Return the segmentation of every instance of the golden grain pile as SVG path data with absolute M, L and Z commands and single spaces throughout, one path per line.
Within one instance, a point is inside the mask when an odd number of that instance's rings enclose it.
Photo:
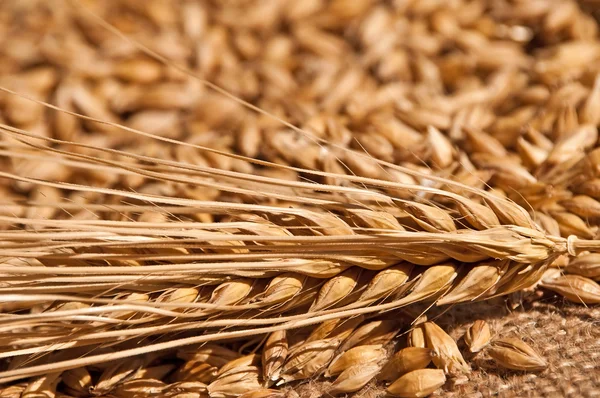
M 466 358 L 485 354 L 499 367 L 528 372 L 545 371 L 548 361 L 520 338 L 497 335 L 483 319 L 472 324 L 460 345 L 425 314 L 429 308 L 503 297 L 555 292 L 576 303 L 600 304 L 600 242 L 596 240 L 600 217 L 600 45 L 597 22 L 573 1 L 393 0 L 62 1 L 6 0 L 0 3 L 0 190 L 0 367 L 1 397 L 245 397 L 289 397 L 302 384 L 325 381 L 324 394 L 345 394 L 367 389 L 402 397 L 422 397 L 469 379 L 471 367 Z

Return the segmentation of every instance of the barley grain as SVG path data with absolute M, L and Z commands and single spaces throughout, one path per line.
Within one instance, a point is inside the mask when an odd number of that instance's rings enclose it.
M 378 380 L 387 381 L 394 381 L 404 374 L 415 370 L 427 368 L 432 359 L 434 353 L 431 349 L 417 346 L 412 346 L 400 350 L 394 354 L 381 370 L 377 377 Z
M 490 328 L 488 323 L 484 320 L 476 320 L 467 330 L 464 336 L 464 340 L 469 349 L 470 353 L 476 353 L 480 351 L 489 344 L 492 338 Z
M 429 395 L 445 384 L 446 380 L 446 377 L 443 371 L 438 369 L 422 369 L 418 370 L 415 370 L 404 375 L 399 378 L 387 388 L 387 392 L 394 396 L 409 398 L 414 398 L 425 397 Z
M 540 371 L 546 369 L 547 365 L 546 361 L 535 351 L 529 346 L 521 340 L 516 338 L 503 338 L 492 341 L 486 351 L 498 364 L 509 369 L 532 371 Z

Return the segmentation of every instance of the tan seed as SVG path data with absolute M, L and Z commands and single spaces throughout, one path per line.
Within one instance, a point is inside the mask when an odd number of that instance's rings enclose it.
M 498 364 L 508 369 L 528 371 L 539 371 L 544 370 L 547 366 L 546 361 L 534 350 L 528 345 L 521 340 L 516 338 L 501 338 L 503 339 L 493 340 L 486 351 Z
M 561 205 L 571 212 L 585 219 L 588 218 L 594 218 L 600 216 L 600 202 L 588 196 L 583 195 L 579 195 L 569 199 L 560 202 Z
M 306 340 L 307 342 L 329 338 L 334 338 L 339 341 L 343 341 L 353 333 L 357 326 L 361 324 L 364 320 L 364 316 L 361 315 L 347 319 L 336 319 L 324 322 L 314 329 Z
M 452 164 L 455 152 L 454 148 L 446 136 L 441 133 L 438 129 L 432 126 L 428 126 L 427 131 L 427 135 L 428 143 L 431 149 L 431 154 L 432 160 L 437 167 L 444 169 Z
M 454 199 L 458 211 L 463 218 L 474 228 L 479 230 L 483 230 L 500 225 L 500 221 L 494 212 L 488 207 L 477 203 L 467 198 Z
M 238 353 L 221 346 L 214 344 L 207 344 L 199 347 L 195 347 L 193 346 L 180 349 L 177 353 L 177 357 L 188 361 L 193 360 L 200 363 L 207 363 L 218 368 L 223 366 L 230 361 L 241 356 Z
M 416 370 L 426 368 L 431 361 L 434 354 L 432 350 L 428 348 L 418 347 L 407 347 L 395 353 L 392 357 L 384 366 L 378 376 L 378 380 L 387 381 L 397 380 L 401 375 Z
M 351 268 L 326 282 L 320 290 L 316 300 L 310 308 L 309 311 L 317 311 L 325 309 L 334 305 L 350 294 L 357 284 L 361 271 L 360 267 L 351 267 Z
M 70 394 L 79 396 L 83 394 L 83 395 L 87 395 L 92 384 L 92 378 L 86 367 L 80 367 L 75 369 L 74 369 L 63 372 L 61 376 L 62 382 L 64 383 Z
M 355 392 L 361 389 L 371 380 L 376 376 L 380 369 L 379 365 L 371 363 L 356 365 L 346 368 L 337 378 L 332 384 L 331 388 L 328 392 L 332 395 Z
M 266 303 L 271 304 L 275 304 L 287 301 L 299 293 L 303 286 L 306 279 L 307 279 L 305 275 L 290 273 L 286 273 L 273 278 L 265 290 L 262 300 Z
M 282 368 L 282 373 L 281 378 L 283 382 L 287 382 L 295 380 L 299 380 L 313 377 L 325 368 L 333 358 L 339 343 L 336 339 L 327 339 L 323 340 L 318 340 L 303 344 L 291 351 L 289 355 L 288 359 Z
M 208 398 L 208 392 L 206 384 L 199 382 L 192 382 L 188 381 L 186 382 L 179 382 L 170 384 L 165 387 L 162 392 L 165 396 L 170 397 L 179 397 L 181 393 L 181 395 L 186 396 L 185 394 L 192 394 L 193 397 L 198 398 Z
M 387 388 L 387 392 L 391 395 L 406 398 L 418 398 L 425 397 L 431 394 L 439 388 L 444 385 L 446 381 L 446 377 L 443 370 L 437 369 L 421 369 L 419 370 L 415 370 L 402 376 L 393 383 Z
M 486 321 L 482 320 L 476 320 L 471 327 L 468 328 L 464 336 L 464 340 L 470 351 L 470 352 L 475 353 L 481 351 L 484 347 L 488 345 L 491 339 L 491 333 L 489 325 Z
M 276 381 L 279 377 L 281 369 L 287 357 L 288 351 L 287 331 L 283 330 L 271 333 L 265 342 L 262 355 L 262 360 L 263 380 L 267 383 L 270 381 Z
M 161 302 L 174 303 L 179 303 L 186 304 L 195 302 L 197 298 L 199 293 L 198 289 L 192 288 L 178 288 L 176 289 L 172 289 L 163 294 L 157 301 Z M 177 311 L 181 311 L 185 310 L 185 306 L 180 308 L 171 308 L 171 310 Z
M 213 292 L 209 301 L 210 304 L 227 305 L 232 305 L 236 304 L 245 298 L 251 292 L 253 281 L 249 279 L 241 279 L 233 281 L 226 282 L 218 286 Z
M 375 362 L 381 359 L 385 358 L 386 351 L 380 345 L 361 345 L 352 348 L 335 358 L 329 366 L 325 374 L 326 377 L 334 376 L 353 366 L 367 364 Z
M 457 266 L 454 264 L 441 264 L 426 268 L 410 291 L 410 293 L 398 301 L 399 305 L 404 305 L 414 303 L 436 295 L 443 291 L 443 289 L 448 287 L 451 282 L 457 277 Z
M 409 332 L 407 336 L 407 345 L 410 347 L 425 348 L 426 346 L 424 330 L 422 325 L 415 325 Z
M 236 397 L 250 391 L 258 390 L 262 388 L 259 381 L 260 370 L 255 366 L 242 366 L 230 370 L 224 373 L 215 381 L 208 385 L 208 391 L 211 397 L 218 398 L 223 398 Z
M 456 303 L 475 300 L 495 286 L 504 270 L 510 262 L 506 260 L 496 260 L 494 261 L 482 262 L 473 267 L 449 292 L 437 301 L 437 305 L 444 305 L 452 303 Z
M 181 366 L 176 370 L 171 377 L 172 381 L 176 382 L 191 381 L 195 381 L 205 383 L 209 383 L 216 379 L 218 370 L 217 368 L 207 363 L 204 363 L 191 360 Z
M 154 379 L 139 379 L 135 380 L 130 380 L 123 383 L 116 387 L 112 393 L 114 396 L 121 398 L 152 396 L 160 395 L 167 385 L 162 381 Z
M 414 266 L 409 263 L 403 263 L 398 265 L 390 267 L 379 272 L 371 281 L 365 290 L 361 295 L 357 301 L 359 302 L 376 300 L 394 292 L 407 281 Z
M 583 276 L 567 274 L 547 282 L 542 283 L 543 287 L 558 293 L 570 301 L 575 303 L 594 304 L 600 303 L 600 285 L 594 281 Z
M 226 364 L 218 370 L 217 377 L 218 377 L 228 371 L 242 366 L 257 366 L 260 364 L 261 356 L 257 354 L 249 354 L 232 360 Z
M 57 386 L 60 381 L 60 373 L 51 373 L 32 379 L 27 385 L 23 391 L 21 397 L 44 398 L 53 398 L 56 394 L 56 390 Z
M 589 253 L 587 254 L 583 254 L 571 260 L 565 268 L 565 272 L 580 275 L 592 279 L 600 279 L 600 253 Z
M 245 393 L 239 396 L 239 398 L 288 398 L 287 394 L 283 391 L 272 389 L 262 388 L 257 390 Z
M 104 370 L 97 383 L 89 388 L 89 392 L 93 395 L 102 395 L 110 391 L 118 385 L 126 380 L 136 372 L 137 372 L 144 362 L 141 358 L 135 358 L 135 357 L 109 367 Z
M 373 321 L 359 327 L 346 339 L 340 347 L 339 351 L 342 352 L 346 351 L 353 347 L 360 345 L 376 345 L 374 344 L 384 345 L 392 339 L 396 335 L 400 328 L 399 322 L 395 320 L 376 320 L 378 321 Z
M 134 374 L 132 378 L 135 379 L 141 378 L 146 379 L 153 379 L 160 380 L 164 378 L 167 374 L 171 373 L 176 366 L 173 364 L 167 364 L 169 363 L 150 367 L 145 367 L 140 369 Z
M 21 398 L 24 391 L 26 387 L 26 385 L 22 384 L 14 384 L 0 389 L 0 398 Z
M 423 325 L 425 339 L 427 348 L 430 348 L 435 354 L 432 359 L 434 363 L 438 368 L 443 369 L 446 373 L 459 372 L 468 372 L 470 369 L 464 360 L 455 342 L 446 332 L 433 322 L 426 322 Z

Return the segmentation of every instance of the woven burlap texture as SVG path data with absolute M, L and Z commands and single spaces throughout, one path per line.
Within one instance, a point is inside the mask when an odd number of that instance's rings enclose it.
M 590 308 L 548 299 L 524 305 L 510 311 L 500 303 L 482 303 L 456 306 L 438 316 L 435 309 L 428 311 L 428 316 L 445 329 L 454 338 L 459 341 L 459 346 L 464 349 L 462 338 L 467 327 L 476 319 L 484 319 L 489 322 L 495 335 L 503 337 L 520 337 L 542 354 L 549 364 L 548 369 L 540 373 L 533 373 L 506 371 L 499 369 L 483 352 L 473 357 L 466 357 L 473 369 L 466 379 L 447 383 L 446 387 L 436 392 L 432 397 L 449 397 L 453 398 L 466 397 L 546 397 L 550 398 L 567 397 L 579 397 L 583 398 L 600 397 L 600 308 Z M 327 383 L 308 382 L 294 387 L 295 391 L 303 398 L 314 398 L 326 395 Z M 357 398 L 386 397 L 385 386 L 372 383 L 353 396 Z M 398 345 L 404 344 L 405 337 L 399 335 Z

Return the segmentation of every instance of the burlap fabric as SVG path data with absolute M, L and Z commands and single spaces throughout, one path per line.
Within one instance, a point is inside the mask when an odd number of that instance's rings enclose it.
M 436 318 L 436 322 L 458 340 L 460 348 L 465 330 L 475 319 L 484 319 L 489 322 L 495 335 L 520 337 L 542 354 L 549 364 L 548 369 L 540 373 L 513 372 L 500 369 L 482 352 L 474 357 L 466 357 L 474 370 L 464 379 L 450 381 L 445 388 L 431 396 L 436 397 L 552 397 L 600 397 L 600 308 L 588 308 L 563 302 L 556 299 L 548 299 L 521 306 L 511 311 L 501 303 L 482 303 L 457 306 L 437 317 L 435 308 L 428 313 L 430 318 Z M 303 397 L 310 398 L 321 396 L 327 388 L 327 383 L 310 382 L 294 388 Z M 386 397 L 384 386 L 373 383 L 354 395 L 364 398 Z M 404 344 L 405 337 L 399 336 L 398 345 Z

